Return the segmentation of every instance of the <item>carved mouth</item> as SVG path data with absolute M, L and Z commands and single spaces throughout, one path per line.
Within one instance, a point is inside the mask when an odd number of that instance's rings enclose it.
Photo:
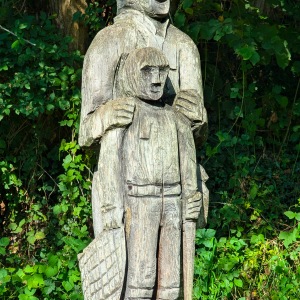
M 150 89 L 152 93 L 160 93 L 161 91 L 161 87 L 157 87 L 153 86 L 154 87 L 150 87 L 152 88 Z
M 168 1 L 169 0 L 155 0 L 155 2 L 162 3 L 164 3 Z

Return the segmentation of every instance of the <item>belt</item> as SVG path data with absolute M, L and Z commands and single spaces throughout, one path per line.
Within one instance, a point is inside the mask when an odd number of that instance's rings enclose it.
M 158 185 L 138 185 L 130 183 L 127 184 L 128 195 L 131 196 L 172 196 L 170 195 L 179 196 L 181 193 L 181 185 L 178 183 L 174 184 Z

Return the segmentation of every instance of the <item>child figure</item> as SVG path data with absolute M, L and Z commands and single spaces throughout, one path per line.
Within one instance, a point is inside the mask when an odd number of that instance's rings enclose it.
M 125 299 L 158 299 L 171 300 L 179 298 L 181 281 L 180 276 L 182 268 L 181 263 L 182 225 L 187 219 L 196 222 L 201 206 L 200 200 L 201 196 L 197 189 L 196 161 L 195 146 L 190 121 L 172 106 L 166 104 L 162 98 L 164 86 L 167 79 L 169 68 L 168 61 L 162 52 L 157 49 L 148 47 L 132 51 L 120 67 L 116 86 L 117 96 L 134 98 L 135 107 L 133 121 L 125 131 L 121 148 L 123 170 L 121 175 L 124 180 L 126 197 L 124 205 L 125 217 L 125 230 L 127 250 L 127 275 L 125 287 Z

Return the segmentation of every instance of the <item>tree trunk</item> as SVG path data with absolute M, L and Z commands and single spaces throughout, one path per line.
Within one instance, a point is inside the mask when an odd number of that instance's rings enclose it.
M 86 0 L 49 0 L 49 12 L 52 14 L 57 14 L 56 21 L 63 34 L 71 36 L 73 40 L 71 44 L 71 48 L 80 50 L 81 53 L 85 53 L 87 47 L 88 31 L 86 27 L 83 23 L 77 21 L 73 22 L 73 17 L 74 13 L 78 12 L 84 13 L 87 6 Z
M 254 6 L 258 8 L 260 11 L 262 13 L 268 16 L 269 16 L 271 11 L 270 6 L 265 0 L 256 0 Z

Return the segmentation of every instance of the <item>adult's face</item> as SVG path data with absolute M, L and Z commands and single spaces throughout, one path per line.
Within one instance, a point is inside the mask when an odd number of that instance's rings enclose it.
M 139 98 L 147 100 L 154 100 L 154 101 L 158 100 L 162 97 L 165 83 L 167 78 L 169 68 L 164 66 L 163 67 L 159 66 L 145 66 L 140 70 L 138 94 Z
M 167 16 L 168 16 L 169 11 L 170 7 L 170 0 L 135 0 L 142 6 L 143 10 L 145 13 L 147 15 L 154 18 L 163 18 Z

